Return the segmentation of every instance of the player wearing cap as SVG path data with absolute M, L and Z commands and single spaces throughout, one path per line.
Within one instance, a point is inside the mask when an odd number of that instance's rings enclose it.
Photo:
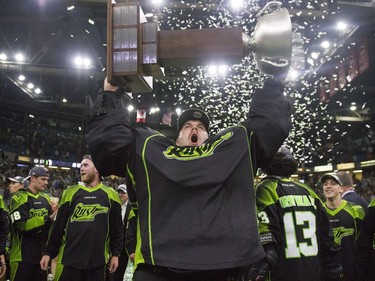
M 57 205 L 51 203 L 49 196 L 43 192 L 48 184 L 49 177 L 48 170 L 43 167 L 36 166 L 31 169 L 29 173 L 29 187 L 26 189 L 20 189 L 12 196 L 10 206 L 10 216 L 12 223 L 12 239 L 10 256 L 11 270 L 11 281 L 35 281 L 46 280 L 46 273 L 40 269 L 39 262 L 48 236 L 48 232 L 56 213 Z
M 11 178 L 10 176 L 8 179 L 10 183 L 9 184 L 9 190 L 10 194 L 12 194 L 16 193 L 19 189 L 24 188 L 25 184 L 25 178 L 20 176 L 18 176 Z
M 117 192 L 111 188 L 106 186 L 100 181 L 100 177 L 89 155 L 85 155 L 81 163 L 80 172 L 82 185 L 79 184 L 69 187 L 63 192 L 58 213 L 50 234 L 42 259 L 40 261 L 40 266 L 43 270 L 47 270 L 50 260 L 58 255 L 56 272 L 54 280 L 59 281 L 87 281 L 91 280 L 100 281 L 105 280 L 106 266 L 108 262 L 109 272 L 115 272 L 118 266 L 118 258 L 121 252 L 122 238 L 121 203 Z
M 239 280 L 241 276 L 241 267 L 252 263 L 265 257 L 259 240 L 255 207 L 255 195 L 253 186 L 254 174 L 259 167 L 263 167 L 284 141 L 291 127 L 290 113 L 291 107 L 290 103 L 282 93 L 284 85 L 273 80 L 267 80 L 263 89 L 254 94 L 246 121 L 239 125 L 228 128 L 212 136 L 208 136 L 209 118 L 203 110 L 193 108 L 186 110 L 180 115 L 178 122 L 178 135 L 176 143 L 160 133 L 145 127 L 130 127 L 128 114 L 120 90 L 105 81 L 104 92 L 99 95 L 90 113 L 91 121 L 87 140 L 95 162 L 103 176 L 114 174 L 128 177 L 128 189 L 129 197 L 137 212 L 137 235 L 134 280 L 185 280 Z
M 297 171 L 298 163 L 287 148 L 282 146 L 273 158 L 263 170 L 267 175 L 256 188 L 256 197 L 260 238 L 266 253 L 266 260 L 252 265 L 249 275 L 249 280 L 296 281 L 310 281 L 327 280 L 341 280 L 342 270 L 336 259 L 337 249 L 334 248 L 332 232 L 329 221 L 322 202 L 314 191 L 306 185 L 289 177 Z
M 344 281 L 354 281 L 357 279 L 354 275 L 354 259 L 357 249 L 355 246 L 355 241 L 358 235 L 365 212 L 361 206 L 347 201 L 341 198 L 342 188 L 342 183 L 340 178 L 334 173 L 332 174 L 325 174 L 320 180 L 323 185 L 323 190 L 325 198 L 326 198 L 325 205 L 333 231 L 335 244 L 340 248 L 338 255 L 338 259 L 344 270 Z

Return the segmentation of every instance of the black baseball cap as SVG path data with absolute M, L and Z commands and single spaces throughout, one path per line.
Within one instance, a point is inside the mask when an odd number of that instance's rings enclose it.
M 335 174 L 326 174 L 322 176 L 320 180 L 323 184 L 327 179 L 332 179 L 336 181 L 340 186 L 343 186 L 341 179 Z
M 12 182 L 23 183 L 24 183 L 25 178 L 20 176 L 15 176 L 17 177 L 8 177 L 8 180 Z
M 177 121 L 177 131 L 179 132 L 184 124 L 188 121 L 190 120 L 194 120 L 201 121 L 205 128 L 208 133 L 209 127 L 209 125 L 210 121 L 208 116 L 203 110 L 196 108 L 189 108 L 191 109 L 184 110 L 179 117 Z
M 29 177 L 33 176 L 36 177 L 49 177 L 49 174 L 47 169 L 41 166 L 35 166 L 37 167 L 33 167 L 29 172 Z

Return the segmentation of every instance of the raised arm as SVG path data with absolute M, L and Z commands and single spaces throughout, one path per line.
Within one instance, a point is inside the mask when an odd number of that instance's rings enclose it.
M 86 98 L 86 103 L 88 110 L 86 114 L 88 121 L 88 128 L 87 141 L 89 149 L 96 167 L 102 176 L 115 175 L 126 177 L 126 166 L 128 158 L 128 153 L 133 142 L 133 136 L 129 124 L 129 114 L 126 108 L 129 99 L 122 89 L 111 85 L 105 79 L 104 86 L 104 91 L 99 93 L 93 105 L 89 97 Z
M 283 94 L 284 84 L 272 79 L 268 79 L 265 83 L 263 89 L 257 90 L 252 99 L 248 116 L 245 125 L 251 134 L 252 131 L 254 141 L 253 144 L 253 153 L 255 169 L 262 167 L 270 160 L 287 137 L 292 126 L 291 123 L 291 111 L 292 107 L 290 102 Z

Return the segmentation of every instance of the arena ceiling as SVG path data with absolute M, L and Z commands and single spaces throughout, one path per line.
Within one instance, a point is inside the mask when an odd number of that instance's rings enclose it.
M 83 119 L 85 95 L 94 96 L 101 87 L 106 71 L 107 0 L 1 0 L 0 8 L 0 108 L 74 120 L 78 122 Z M 341 126 L 336 139 L 351 124 L 369 127 L 374 126 L 375 100 L 375 70 L 374 63 L 375 1 L 307 1 L 293 0 L 282 1 L 282 6 L 288 8 L 292 21 L 294 34 L 293 47 L 295 78 L 288 84 L 287 93 L 295 102 L 295 128 L 291 135 L 290 143 L 299 143 L 302 152 L 306 146 L 315 146 L 334 136 L 329 131 Z M 225 76 L 209 76 L 207 66 L 182 68 L 170 67 L 165 70 L 165 77 L 155 80 L 153 92 L 133 94 L 133 106 L 149 110 L 153 106 L 161 108 L 161 113 L 181 107 L 199 106 L 208 111 L 214 122 L 214 129 L 226 127 L 244 118 L 253 90 L 262 84 L 265 76 L 258 71 L 251 53 L 238 64 L 227 66 Z M 256 22 L 255 16 L 268 1 L 232 1 L 244 5 L 236 11 L 229 0 L 210 0 L 206 1 L 188 0 L 167 0 L 161 1 L 143 0 L 139 2 L 144 12 L 152 14 L 149 20 L 158 21 L 162 30 L 241 27 L 245 34 L 252 35 Z M 330 89 L 329 82 L 341 64 L 346 62 L 351 51 L 364 40 L 368 43 L 369 67 L 353 81 L 348 83 L 334 95 L 329 94 Z M 327 101 L 321 102 L 320 98 L 320 83 L 326 83 Z M 147 120 L 158 125 L 160 117 L 154 115 Z M 75 65 L 78 56 L 86 66 L 81 68 Z M 323 50 L 320 44 L 326 39 L 331 46 Z M 337 31 L 336 26 L 340 20 L 347 26 Z M 16 54 L 23 54 L 23 62 L 16 61 Z M 316 131 L 327 132 L 314 140 Z M 357 105 L 357 110 L 349 110 L 352 105 Z M 303 153 L 299 152 L 301 157 L 310 158 Z M 317 58 L 310 59 L 315 51 Z M 34 88 L 27 88 L 31 82 Z M 311 131 L 306 137 L 306 129 Z M 19 80 L 21 74 L 25 80 Z M 345 125 L 338 125 L 339 120 Z

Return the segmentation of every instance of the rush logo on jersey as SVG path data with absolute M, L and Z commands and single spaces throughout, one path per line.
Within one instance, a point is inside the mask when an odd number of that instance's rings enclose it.
M 211 156 L 214 152 L 214 151 L 222 142 L 231 138 L 233 134 L 233 132 L 229 132 L 222 136 L 216 141 L 212 143 L 204 144 L 200 146 L 196 147 L 185 147 L 169 146 L 163 153 L 166 158 L 171 159 L 175 159 L 184 161 L 187 160 L 192 160 L 203 157 Z
M 71 217 L 70 221 L 72 222 L 76 221 L 81 222 L 88 221 L 92 221 L 95 219 L 96 215 L 103 213 L 107 213 L 108 211 L 108 207 L 104 207 L 99 204 L 87 205 L 85 205 L 81 203 L 79 203 L 76 207 Z

